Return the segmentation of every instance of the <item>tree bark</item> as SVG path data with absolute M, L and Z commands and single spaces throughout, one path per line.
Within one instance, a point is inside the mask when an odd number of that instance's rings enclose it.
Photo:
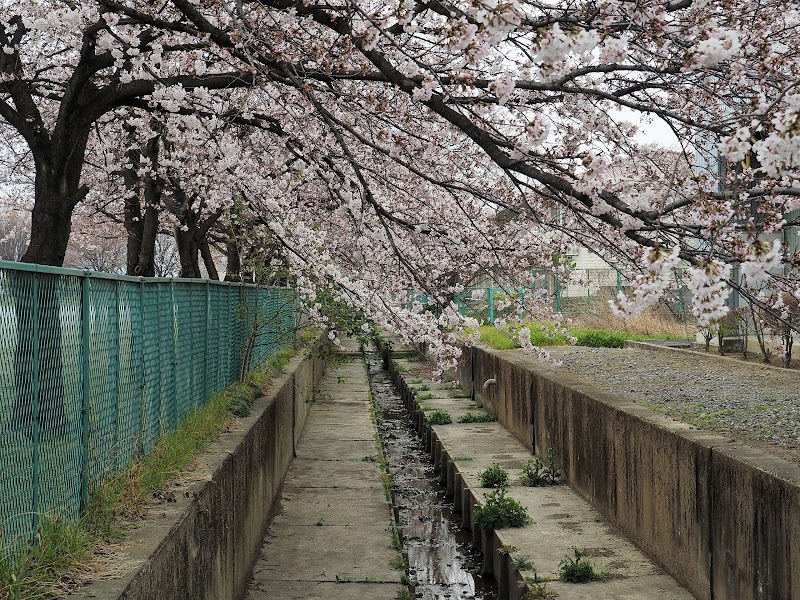
M 213 260 L 207 239 L 204 238 L 200 241 L 199 246 L 200 252 L 204 262 L 209 279 L 217 281 L 219 280 L 219 275 Z
M 146 277 L 155 277 L 155 249 L 159 228 L 159 211 L 156 205 L 151 205 L 148 203 L 143 220 L 143 224 L 141 245 L 137 263 L 134 269 L 134 275 Z
M 126 271 L 128 275 L 150 277 L 155 276 L 155 246 L 159 225 L 159 210 L 161 199 L 161 182 L 148 174 L 144 176 L 144 181 L 139 180 L 138 170 L 142 153 L 153 167 L 157 167 L 160 141 L 160 136 L 156 135 L 149 140 L 143 153 L 138 150 L 133 150 L 128 153 L 128 159 L 132 167 L 124 170 L 124 178 L 129 197 L 125 201 L 125 212 L 124 225 L 128 235 Z M 142 194 L 144 198 L 144 212 L 142 208 Z
M 127 153 L 127 158 L 132 167 L 123 169 L 123 179 L 127 193 L 124 203 L 124 217 L 123 224 L 127 233 L 126 254 L 126 273 L 134 276 L 142 246 L 144 224 L 142 217 L 140 197 L 140 183 L 137 172 L 140 164 L 140 154 L 138 150 L 131 149 Z
M 179 225 L 175 227 L 174 234 L 180 262 L 180 277 L 185 278 L 201 278 L 198 257 L 198 248 L 193 231 L 193 227 L 190 224 L 187 232 Z M 187 217 L 187 221 L 193 220 Z
M 236 239 L 231 235 L 225 242 L 226 255 L 227 259 L 225 281 L 234 282 L 241 282 L 241 259 Z

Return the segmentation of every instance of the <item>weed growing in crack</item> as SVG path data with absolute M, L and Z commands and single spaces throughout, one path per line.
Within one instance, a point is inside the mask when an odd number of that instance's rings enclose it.
M 408 562 L 401 555 L 391 560 L 389 564 L 392 568 L 403 571 L 407 571 L 409 567 Z
M 399 590 L 396 596 L 396 600 L 413 600 L 413 597 L 410 591 L 404 587 Z
M 484 495 L 484 503 L 477 503 L 473 511 L 472 518 L 474 524 L 485 530 L 491 530 L 510 527 L 521 527 L 533 521 L 527 511 L 519 502 L 507 495 L 505 488 L 501 488 L 490 493 Z
M 571 583 L 583 583 L 602 580 L 608 578 L 608 573 L 596 571 L 591 562 L 586 559 L 587 553 L 583 550 L 573 547 L 573 555 L 566 554 L 559 564 L 559 579 L 564 582 Z
M 480 472 L 478 476 L 481 483 L 481 487 L 488 488 L 500 488 L 508 486 L 510 479 L 508 471 L 504 470 L 498 464 L 494 464 Z
M 562 482 L 560 469 L 556 464 L 556 459 L 553 450 L 549 448 L 546 458 L 546 463 L 544 463 L 537 457 L 532 460 L 528 460 L 526 464 L 523 468 L 522 485 L 533 487 L 551 486 L 560 484 Z
M 531 583 L 529 589 L 522 598 L 522 600 L 549 600 L 557 598 L 559 594 L 557 592 L 547 589 L 547 583 Z
M 451 460 L 458 462 L 469 462 L 474 460 L 474 457 L 473 457 L 466 455 L 460 455 L 458 456 L 454 456 Z
M 512 559 L 512 564 L 514 568 L 518 571 L 532 570 L 534 566 L 530 556 L 523 554 L 519 554 Z
M 427 420 L 430 425 L 444 425 L 452 423 L 452 418 L 450 414 L 446 411 L 439 409 L 435 409 L 427 414 Z
M 497 420 L 495 416 L 488 413 L 474 413 L 468 412 L 459 419 L 459 423 L 481 423 L 494 422 Z

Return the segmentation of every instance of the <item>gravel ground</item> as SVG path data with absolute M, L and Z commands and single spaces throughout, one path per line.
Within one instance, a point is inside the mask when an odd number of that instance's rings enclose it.
M 561 367 L 577 377 L 599 388 L 650 407 L 673 418 L 704 429 L 711 429 L 749 443 L 800 465 L 800 373 L 766 368 L 753 364 L 698 357 L 676 352 L 652 352 L 648 350 L 575 347 L 548 348 L 552 358 L 563 362 Z

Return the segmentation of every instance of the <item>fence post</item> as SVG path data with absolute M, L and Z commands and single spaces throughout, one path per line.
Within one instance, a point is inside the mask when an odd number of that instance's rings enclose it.
M 32 389 L 32 435 L 33 439 L 32 476 L 32 515 L 33 535 L 35 536 L 38 529 L 39 519 L 38 509 L 39 497 L 39 437 L 40 429 L 39 406 L 39 369 L 40 365 L 39 348 L 39 289 L 38 273 L 32 273 L 33 325 Z
M 81 312 L 82 316 L 81 325 L 82 358 L 81 362 L 82 372 L 81 414 L 81 448 L 80 495 L 79 514 L 84 515 L 88 504 L 89 480 L 89 424 L 90 402 L 90 370 L 89 366 L 90 346 L 90 277 L 86 271 L 81 279 Z
M 490 324 L 494 324 L 495 320 L 494 309 L 494 288 L 490 286 L 487 290 L 488 314 L 488 320 Z
M 210 314 L 210 281 L 206 279 L 205 292 L 205 316 L 204 339 L 203 381 L 203 404 L 207 401 L 209 396 L 208 381 L 208 366 L 209 344 Z
M 114 282 L 115 297 L 116 337 L 116 368 L 115 370 L 116 384 L 113 391 L 113 439 L 112 448 L 114 452 L 119 453 L 120 425 L 119 412 L 120 390 L 121 343 L 120 326 L 120 282 L 117 278 Z M 110 469 L 116 469 L 118 465 L 114 464 Z
M 144 279 L 140 277 L 139 284 L 140 323 L 139 350 L 139 361 L 141 373 L 139 413 L 139 433 L 136 453 L 140 456 L 144 454 L 144 445 L 146 420 L 145 399 L 146 380 L 145 359 L 145 332 Z M 133 336 L 133 342 L 136 343 L 136 338 Z
M 160 436 L 167 429 L 162 419 L 163 412 L 162 383 L 163 373 L 162 373 L 164 358 L 162 354 L 163 351 L 161 343 L 162 335 L 162 299 L 161 297 L 163 284 L 159 282 L 152 284 L 156 286 L 156 304 L 155 311 L 157 324 L 156 329 L 157 355 L 158 359 L 156 362 L 158 371 L 156 379 L 156 386 L 154 396 L 154 402 L 157 398 L 158 406 L 158 410 L 156 414 L 158 415 L 158 435 Z
M 177 400 L 178 394 L 177 383 L 176 362 L 177 350 L 176 346 L 177 342 L 176 337 L 176 317 L 175 305 L 174 282 L 170 280 L 170 297 L 171 301 L 170 308 L 170 313 L 172 317 L 170 324 L 172 342 L 171 346 L 172 350 L 171 362 L 172 368 L 172 392 L 170 400 L 170 429 L 174 429 L 177 425 Z
M 560 282 L 557 278 L 555 281 L 555 290 L 556 294 L 555 303 L 555 313 L 562 313 L 562 287 Z

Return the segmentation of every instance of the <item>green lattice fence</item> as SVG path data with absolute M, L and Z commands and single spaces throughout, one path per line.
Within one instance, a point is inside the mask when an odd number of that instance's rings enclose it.
M 0 261 L 0 551 L 4 554 L 35 538 L 42 516 L 75 519 L 82 513 L 91 487 L 105 475 L 127 465 L 135 456 L 149 452 L 162 434 L 174 428 L 189 411 L 238 378 L 249 355 L 249 365 L 262 364 L 269 355 L 288 342 L 295 329 L 297 306 L 293 290 L 240 284 L 176 279 L 146 279 L 93 273 Z

